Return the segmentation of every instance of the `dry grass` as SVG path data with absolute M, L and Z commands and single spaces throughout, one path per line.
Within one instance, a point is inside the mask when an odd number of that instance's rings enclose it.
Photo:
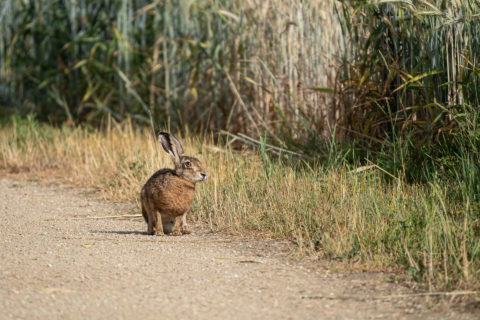
M 469 288 L 478 286 L 479 246 L 475 233 L 479 226 L 470 204 L 449 199 L 450 187 L 439 182 L 426 186 L 404 184 L 400 178 L 388 183 L 374 167 L 360 172 L 339 168 L 326 171 L 320 168 L 312 169 L 307 165 L 300 167 L 293 161 L 277 159 L 265 154 L 238 154 L 196 138 L 182 137 L 186 153 L 200 158 L 208 168 L 209 178 L 206 182 L 198 185 L 192 218 L 207 225 L 213 230 L 221 230 L 239 233 L 254 232 L 270 238 L 289 239 L 298 245 L 299 252 L 316 254 L 334 261 L 343 261 L 361 268 L 404 270 L 412 277 L 427 284 L 431 290 L 458 287 Z M 36 172 L 47 170 L 63 174 L 63 180 L 95 188 L 108 200 L 138 202 L 139 190 L 148 177 L 159 168 L 171 166 L 170 160 L 148 130 L 136 130 L 129 124 L 119 125 L 112 123 L 102 133 L 92 130 L 68 127 L 57 129 L 31 121 L 13 121 L 0 130 L 0 166 L 11 169 L 26 168 Z

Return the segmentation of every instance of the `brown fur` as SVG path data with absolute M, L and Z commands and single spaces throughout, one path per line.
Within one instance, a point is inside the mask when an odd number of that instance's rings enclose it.
M 177 139 L 168 133 L 161 133 L 160 138 L 164 150 L 171 156 L 176 169 L 161 169 L 152 175 L 143 187 L 140 194 L 142 210 L 142 214 L 148 225 L 147 231 L 149 235 L 159 235 L 168 234 L 177 235 L 190 233 L 186 221 L 186 217 L 189 211 L 194 198 L 195 183 L 206 180 L 206 172 L 199 160 L 195 158 L 183 155 L 183 149 Z

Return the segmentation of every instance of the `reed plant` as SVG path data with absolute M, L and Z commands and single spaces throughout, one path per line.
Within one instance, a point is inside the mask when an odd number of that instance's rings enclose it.
M 256 138 L 266 132 L 277 137 L 276 145 L 287 145 L 278 136 L 295 132 L 305 141 L 326 132 L 328 125 L 334 126 L 325 101 L 328 95 L 317 88 L 327 86 L 334 71 L 329 66 L 342 43 L 338 19 L 333 13 L 334 0 L 322 1 L 223 1 L 217 0 L 175 1 L 117 0 L 103 1 L 83 0 L 74 2 L 62 0 L 4 0 L 0 4 L 0 85 L 3 91 L 3 108 L 18 114 L 36 113 L 40 119 L 56 123 L 67 121 L 98 125 L 109 117 L 121 122 L 128 117 L 136 124 L 166 126 L 182 131 L 188 126 L 191 131 L 208 132 L 224 130 L 234 133 L 240 132 Z
M 343 28 L 349 39 L 342 74 L 339 78 L 337 103 L 345 109 L 344 122 L 338 128 L 346 140 L 356 140 L 365 157 L 375 158 L 392 172 L 403 171 L 413 180 L 430 180 L 430 170 L 440 170 L 446 175 L 454 167 L 460 164 L 454 160 L 466 143 L 472 146 L 472 156 L 478 158 L 477 136 L 480 84 L 478 57 L 480 53 L 479 49 L 480 3 L 476 1 L 447 1 L 441 0 L 403 1 L 350 1 L 343 4 Z

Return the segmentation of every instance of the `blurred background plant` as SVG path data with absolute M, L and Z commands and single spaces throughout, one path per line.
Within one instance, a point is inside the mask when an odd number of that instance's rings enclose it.
M 280 133 L 287 122 L 290 133 L 294 132 L 299 122 L 317 135 L 324 133 L 329 114 L 324 94 L 313 89 L 328 84 L 334 71 L 328 65 L 341 48 L 340 25 L 336 16 L 331 15 L 335 1 L 246 1 L 192 0 L 176 1 L 114 0 L 106 1 L 26 0 L 5 0 L 0 5 L 0 66 L 3 106 L 21 114 L 34 112 L 40 119 L 56 123 L 66 121 L 91 124 L 97 126 L 109 116 L 120 122 L 129 116 L 138 124 L 148 125 L 152 122 L 161 127 L 169 126 L 174 130 L 184 130 L 187 126 L 194 132 L 217 132 L 224 130 L 234 133 L 241 132 L 257 136 L 262 132 Z

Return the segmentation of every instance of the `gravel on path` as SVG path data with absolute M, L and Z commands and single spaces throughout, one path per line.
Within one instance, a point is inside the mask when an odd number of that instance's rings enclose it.
M 441 302 L 429 309 L 423 297 L 398 298 L 393 296 L 412 293 L 404 286 L 385 281 L 386 275 L 378 273 L 337 274 L 318 268 L 308 268 L 284 256 L 285 243 L 250 239 L 208 232 L 198 227 L 193 226 L 193 234 L 179 237 L 146 235 L 146 226 L 142 219 L 116 219 L 107 217 L 138 213 L 137 208 L 127 205 L 99 201 L 91 194 L 58 184 L 43 185 L 35 182 L 0 179 L 0 319 L 480 319 L 477 315 Z

